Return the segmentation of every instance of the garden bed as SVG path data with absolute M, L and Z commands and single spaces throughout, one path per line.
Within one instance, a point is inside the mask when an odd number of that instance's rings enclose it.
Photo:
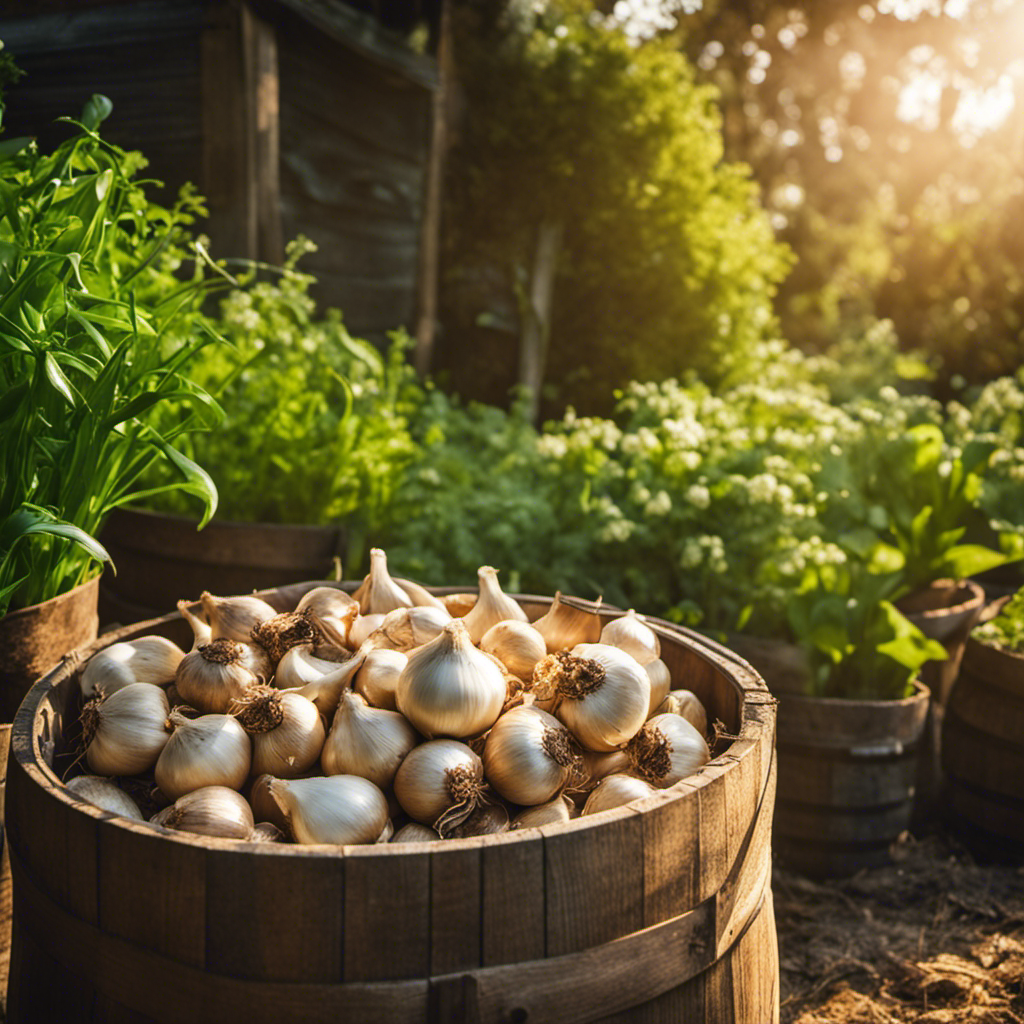
M 896 844 L 894 865 L 862 871 L 852 878 L 818 883 L 776 867 L 773 882 L 780 951 L 782 1024 L 1002 1024 L 1024 1022 L 1024 869 L 1014 864 L 981 864 L 950 836 L 941 833 Z

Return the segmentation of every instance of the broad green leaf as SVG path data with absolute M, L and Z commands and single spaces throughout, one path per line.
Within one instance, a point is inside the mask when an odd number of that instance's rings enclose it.
M 71 406 L 76 406 L 76 391 L 60 367 L 52 352 L 46 352 L 44 356 L 44 365 L 46 376 L 55 389 L 60 392 Z
M 966 544 L 955 546 L 946 551 L 944 560 L 951 578 L 960 579 L 973 576 L 1006 563 L 1008 559 L 1004 553 L 977 544 Z
M 154 442 L 179 471 L 188 483 L 191 492 L 203 500 L 205 508 L 200 527 L 205 526 L 215 513 L 218 502 L 218 494 L 216 486 L 207 472 L 160 437 L 156 437 Z

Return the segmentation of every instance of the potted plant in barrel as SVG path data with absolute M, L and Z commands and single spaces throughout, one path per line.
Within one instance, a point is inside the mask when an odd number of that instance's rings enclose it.
M 803 680 L 794 680 L 791 690 L 774 690 L 780 701 L 777 720 L 779 783 L 774 832 L 776 849 L 787 863 L 811 875 L 843 875 L 887 860 L 890 845 L 912 821 L 919 755 L 927 718 L 930 691 L 918 679 L 926 662 L 947 656 L 941 644 L 926 636 L 898 610 L 891 597 L 899 588 L 899 574 L 883 572 L 870 560 L 809 569 L 802 589 L 789 602 L 790 630 L 805 658 Z
M 336 309 L 319 316 L 308 292 L 316 279 L 298 270 L 297 261 L 315 246 L 301 237 L 290 244 L 283 267 L 246 266 L 222 302 L 214 324 L 230 345 L 208 348 L 191 364 L 190 373 L 217 399 L 226 417 L 214 430 L 190 434 L 183 449 L 215 479 L 220 497 L 218 515 L 201 531 L 185 495 L 163 491 L 114 513 L 102 538 L 117 563 L 118 573 L 104 576 L 100 603 L 114 618 L 128 622 L 173 610 L 178 599 L 194 599 L 206 588 L 222 593 L 242 593 L 332 575 L 341 561 L 350 577 L 362 573 L 369 543 L 389 513 L 401 475 L 418 451 L 408 428 L 408 415 L 424 395 L 404 354 L 407 338 L 396 332 L 386 353 L 349 333 Z M 168 467 L 154 467 L 153 484 L 168 480 Z M 163 418 L 172 423 L 179 413 L 168 405 Z
M 213 282 L 198 275 L 146 303 L 139 300 L 154 262 L 175 245 L 197 207 L 187 194 L 170 210 L 151 202 L 136 175 L 145 161 L 102 140 L 97 128 L 111 110 L 109 99 L 96 95 L 86 104 L 80 121 L 66 120 L 73 133 L 51 153 L 42 153 L 31 138 L 8 139 L 0 147 L 0 495 L 0 649 L 4 661 L 0 719 L 10 721 L 26 688 L 64 653 L 97 635 L 97 577 L 108 554 L 96 538 L 109 511 L 134 497 L 141 474 L 157 461 L 169 468 L 166 489 L 178 489 L 198 499 L 207 518 L 216 507 L 216 491 L 208 476 L 179 449 L 182 436 L 195 426 L 217 421 L 217 404 L 187 376 L 189 362 L 213 337 L 200 318 L 192 315 L 190 337 L 168 350 L 168 331 Z M 154 411 L 171 399 L 188 412 L 169 430 L 155 428 Z

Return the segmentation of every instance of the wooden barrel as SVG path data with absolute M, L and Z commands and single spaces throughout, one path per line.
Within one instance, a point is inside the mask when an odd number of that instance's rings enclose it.
M 445 842 L 355 847 L 318 847 L 209 839 L 111 815 L 75 797 L 59 781 L 70 754 L 64 739 L 78 717 L 77 665 L 97 644 L 32 688 L 14 723 L 8 782 L 8 822 L 14 883 L 14 923 L 9 1021 L 149 1021 L 395 1024 L 402 1022 L 697 1022 L 764 1024 L 779 1020 L 778 952 L 770 885 L 775 701 L 747 663 L 696 634 L 653 620 L 676 684 L 692 689 L 730 735 L 722 752 L 690 778 L 641 802 L 560 825 Z M 156 631 L 185 644 L 191 637 L 176 614 L 126 629 L 102 642 Z M 516 597 L 533 620 L 550 607 L 550 598 Z
M 779 694 L 777 750 L 779 786 L 775 815 L 775 848 L 782 863 L 812 877 L 838 877 L 888 862 L 890 844 L 909 826 L 914 804 L 918 754 L 928 710 L 929 690 L 917 683 L 915 695 L 902 700 L 849 700 Z
M 973 848 L 989 856 L 1019 858 L 1024 854 L 1024 656 L 969 639 L 965 650 L 959 675 L 948 700 L 942 735 L 942 764 L 946 778 L 945 804 L 947 820 Z
M 296 524 L 247 523 L 213 520 L 199 532 L 197 520 L 136 509 L 114 509 L 100 537 L 110 554 L 117 572 L 108 571 L 102 576 L 100 612 L 104 623 L 131 623 L 173 611 L 179 598 L 194 600 L 215 580 L 219 593 L 243 593 L 278 587 L 296 580 L 323 579 L 332 575 L 334 557 L 342 552 L 343 532 L 339 527 Z

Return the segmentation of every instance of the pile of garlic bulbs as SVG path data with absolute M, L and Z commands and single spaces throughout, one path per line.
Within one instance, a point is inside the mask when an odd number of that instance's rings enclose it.
M 556 595 L 546 613 L 531 623 L 520 604 L 502 591 L 494 567 L 479 568 L 479 593 L 437 597 L 415 583 L 390 576 L 384 550 L 372 550 L 370 573 L 352 594 L 328 585 L 308 590 L 293 611 L 281 614 L 257 596 L 218 598 L 204 591 L 198 606 L 178 603 L 195 636 L 188 653 L 162 637 L 149 636 L 114 644 L 95 654 L 81 673 L 83 767 L 89 772 L 67 783 L 75 794 L 106 809 L 167 828 L 235 839 L 340 845 L 448 839 L 561 822 L 625 804 L 673 785 L 709 760 L 706 711 L 692 691 L 674 687 L 656 632 L 633 609 L 606 622 L 590 603 Z

